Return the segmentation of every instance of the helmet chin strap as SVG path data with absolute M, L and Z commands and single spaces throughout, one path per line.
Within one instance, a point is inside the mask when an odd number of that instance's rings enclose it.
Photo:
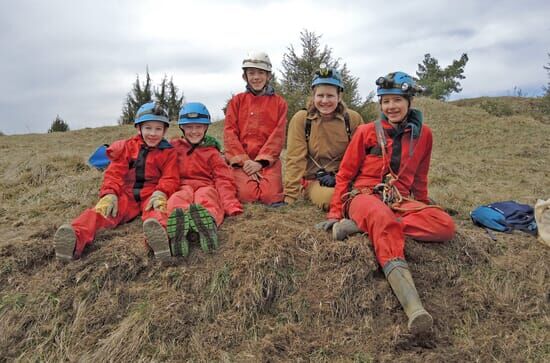
M 141 123 L 137 125 L 136 124 L 136 128 L 138 128 L 140 137 L 143 142 L 146 145 L 144 146 L 150 147 L 147 144 L 147 143 L 144 138 L 142 132 L 142 125 Z

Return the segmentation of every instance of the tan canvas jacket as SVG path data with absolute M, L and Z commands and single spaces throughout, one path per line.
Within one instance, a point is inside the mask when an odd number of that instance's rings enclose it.
M 349 141 L 346 131 L 344 118 L 343 114 L 337 114 L 332 120 L 322 120 L 319 114 L 311 116 L 311 131 L 308 145 L 306 145 L 305 128 L 307 116 L 307 111 L 301 110 L 294 115 L 289 124 L 287 144 L 286 163 L 284 181 L 285 197 L 295 200 L 299 197 L 302 178 L 309 179 L 314 179 L 319 167 L 310 159 L 312 158 L 328 172 L 336 172 L 339 166 Z M 362 117 L 355 111 L 348 109 L 351 130 L 352 134 L 359 125 L 363 123 Z

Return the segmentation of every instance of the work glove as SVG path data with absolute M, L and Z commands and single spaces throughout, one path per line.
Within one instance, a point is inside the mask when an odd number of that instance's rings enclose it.
M 95 207 L 95 211 L 100 214 L 105 218 L 116 217 L 118 210 L 118 197 L 114 194 L 107 194 L 101 198 Z
M 320 185 L 326 187 L 334 187 L 336 183 L 335 175 L 331 173 L 328 173 L 317 179 L 318 180 Z
M 162 192 L 157 190 L 158 191 L 154 191 L 147 204 L 145 208 L 146 212 L 153 208 L 154 210 L 159 211 L 166 211 L 167 203 L 167 198 L 166 194 Z
M 329 219 L 324 221 L 323 221 L 316 224 L 315 227 L 316 229 L 321 230 L 327 231 L 331 230 L 333 226 L 339 220 L 335 219 Z

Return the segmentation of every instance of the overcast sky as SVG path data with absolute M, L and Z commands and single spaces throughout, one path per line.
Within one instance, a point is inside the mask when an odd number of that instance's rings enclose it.
M 0 104 L 1 108 L 0 131 L 6 134 L 46 132 L 58 113 L 73 129 L 116 124 L 126 95 L 138 73 L 143 77 L 147 64 L 155 85 L 167 74 L 184 93 L 187 101 L 204 102 L 215 117 L 222 118 L 221 108 L 230 95 L 244 90 L 240 67 L 242 59 L 249 50 L 265 50 L 270 56 L 277 73 L 280 69 L 283 55 L 291 44 L 300 51 L 299 35 L 303 28 L 322 36 L 321 43 L 332 48 L 334 56 L 347 64 L 352 74 L 359 78 L 359 90 L 363 97 L 375 89 L 374 80 L 379 76 L 398 69 L 413 74 L 426 53 L 431 53 L 443 67 L 467 52 L 470 59 L 466 66 L 462 92 L 451 98 L 462 98 L 513 94 L 514 86 L 531 96 L 540 95 L 549 78 L 542 66 L 550 62 L 550 0 L 499 1 L 485 2 L 479 0 L 443 1 L 333 1 L 316 0 L 242 1 L 180 0 L 169 1 L 113 0 L 75 1 L 2 0 L 0 19 Z

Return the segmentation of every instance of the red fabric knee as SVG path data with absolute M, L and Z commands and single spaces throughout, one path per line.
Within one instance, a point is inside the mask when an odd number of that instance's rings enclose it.
M 196 189 L 194 199 L 195 203 L 202 205 L 210 214 L 214 219 L 217 226 L 221 225 L 224 219 L 224 210 L 219 197 L 217 190 L 212 186 L 207 186 Z
M 401 217 L 404 234 L 412 238 L 420 241 L 435 242 L 442 242 L 450 240 L 454 237 L 455 231 L 455 225 L 453 219 L 444 211 L 438 208 L 426 208 L 418 211 L 404 213 Z M 413 201 L 402 203 L 402 208 L 413 208 L 423 204 Z
M 249 203 L 254 202 L 259 200 L 260 196 L 260 191 L 258 182 L 252 179 L 240 168 L 232 168 L 232 172 L 235 183 L 237 187 L 237 196 L 239 200 L 244 203 Z
M 167 204 L 167 208 L 168 216 L 175 208 L 179 208 L 188 209 L 189 205 L 193 203 L 194 196 L 194 192 L 192 187 L 188 185 L 181 185 L 179 190 L 172 194 L 168 200 Z
M 353 198 L 350 204 L 349 211 L 350 218 L 355 221 L 360 229 L 367 232 L 373 245 L 376 257 L 382 267 L 389 260 L 397 258 L 404 259 L 404 234 L 401 226 L 392 210 L 380 200 L 377 196 L 369 194 L 360 194 Z
M 272 166 L 262 169 L 261 173 L 262 177 L 259 184 L 260 194 L 259 198 L 261 202 L 268 205 L 279 202 L 283 201 L 284 197 L 282 181 L 282 168 L 280 160 L 277 160 Z

